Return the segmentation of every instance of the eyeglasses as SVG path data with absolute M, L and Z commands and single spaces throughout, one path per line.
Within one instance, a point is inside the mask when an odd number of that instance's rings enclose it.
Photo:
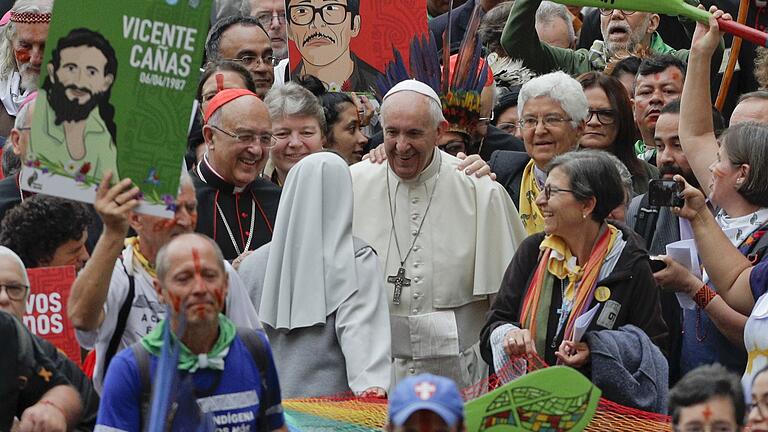
M 604 16 L 610 16 L 612 15 L 614 11 L 619 11 L 625 16 L 630 16 L 636 12 L 637 11 L 629 11 L 621 9 L 617 9 L 599 8 L 600 14 Z
M 587 123 L 591 121 L 594 116 L 596 116 L 599 123 L 603 125 L 610 125 L 616 123 L 616 111 L 612 109 L 596 110 L 591 110 L 590 108 L 586 121 Z
M 761 400 L 754 400 L 749 404 L 747 414 L 748 414 L 754 410 L 757 410 L 757 412 L 760 416 L 761 419 L 768 419 L 768 398 L 764 398 Z
M 319 13 L 324 22 L 330 25 L 335 25 L 344 22 L 348 10 L 346 5 L 339 3 L 328 3 L 319 8 L 309 5 L 295 5 L 289 7 L 289 18 L 291 23 L 297 25 L 308 25 L 314 20 L 315 16 Z
M 258 56 L 244 56 L 240 58 L 232 58 L 222 59 L 225 60 L 239 63 L 246 67 L 248 67 L 254 64 L 257 66 L 262 64 L 273 67 L 278 64 L 277 58 L 271 55 L 270 55 L 260 57 Z
M 23 300 L 25 297 L 29 288 L 28 286 L 19 284 L 7 283 L 9 284 L 0 284 L 0 290 L 5 289 L 8 297 L 12 300 Z
M 280 25 L 284 25 L 286 22 L 286 16 L 285 12 L 280 12 L 272 14 L 270 13 L 265 13 L 259 14 L 256 18 L 260 24 L 264 27 L 269 27 L 276 17 Z
M 543 192 L 547 200 L 550 200 L 552 193 L 556 193 L 565 192 L 573 193 L 574 191 L 570 189 L 565 189 L 561 188 L 553 187 L 550 185 L 545 185 Z
M 545 128 L 556 127 L 560 127 L 566 122 L 572 121 L 568 118 L 557 115 L 547 115 L 543 117 L 525 117 L 519 121 L 519 126 L 524 129 L 530 130 L 536 128 L 540 120 Z
M 518 126 L 518 124 L 516 123 L 499 123 L 495 126 L 499 129 L 509 134 L 513 134 L 515 133 Z
M 275 144 L 275 138 L 272 134 L 266 133 L 258 134 L 251 132 L 245 132 L 238 134 L 225 130 L 215 125 L 208 125 L 213 129 L 223 133 L 235 139 L 239 144 L 250 145 L 257 141 L 260 146 L 267 148 L 272 148 Z
M 439 149 L 445 152 L 455 156 L 459 152 L 465 152 L 467 145 L 465 141 L 461 140 L 452 140 L 442 145 L 438 146 Z

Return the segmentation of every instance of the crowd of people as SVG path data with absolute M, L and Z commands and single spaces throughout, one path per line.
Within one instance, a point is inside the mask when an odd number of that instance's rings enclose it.
M 426 0 L 432 46 L 456 54 L 445 67 L 462 70 L 464 79 L 422 76 L 393 62 L 377 72 L 353 53 L 354 69 L 341 88 L 380 72 L 376 98 L 342 91 L 311 63 L 289 71 L 287 43 L 297 8 L 279 0 L 216 0 L 188 140 L 186 163 L 170 220 L 137 212 L 140 192 L 134 181 L 105 170 L 93 205 L 27 192 L 19 188 L 19 171 L 31 146 L 31 125 L 54 0 L 16 0 L 0 23 L 0 135 L 4 140 L 0 186 L 0 337 L 6 347 L 0 355 L 0 430 L 137 431 L 158 422 L 173 430 L 194 430 L 201 424 L 224 430 L 288 431 L 281 400 L 332 395 L 389 399 L 388 431 L 466 430 L 462 402 L 490 389 L 476 386 L 535 357 L 578 370 L 601 389 L 604 398 L 633 408 L 670 415 L 674 430 L 768 431 L 768 118 L 768 57 L 765 50 L 744 44 L 726 102 L 715 109 L 713 88 L 723 80 L 723 37 L 716 20 L 733 20 L 731 1 L 705 1 L 713 17 L 707 24 L 622 9 L 569 7 L 543 0 L 461 1 Z M 77 270 L 65 311 L 86 359 L 83 369 L 22 325 L 31 289 L 26 269 L 69 265 Z M 324 8 L 338 8 L 359 25 L 360 1 L 308 1 L 312 26 L 329 26 Z M 167 418 L 153 416 L 151 395 L 166 392 L 176 401 Z M 764 30 L 768 13 L 750 2 L 748 20 Z M 435 65 L 444 56 L 414 42 L 411 48 Z M 682 261 L 667 251 L 683 247 L 702 264 Z M 178 348 L 178 363 L 168 366 L 164 349 Z M 413 72 L 394 81 L 396 68 Z

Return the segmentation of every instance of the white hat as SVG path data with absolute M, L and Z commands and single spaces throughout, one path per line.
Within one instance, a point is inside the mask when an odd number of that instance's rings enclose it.
M 387 92 L 382 101 L 386 100 L 387 98 L 396 93 L 404 91 L 412 91 L 428 97 L 437 102 L 439 106 L 442 106 L 440 98 L 436 92 L 431 87 L 424 83 L 411 78 L 410 80 L 405 80 L 398 83 Z

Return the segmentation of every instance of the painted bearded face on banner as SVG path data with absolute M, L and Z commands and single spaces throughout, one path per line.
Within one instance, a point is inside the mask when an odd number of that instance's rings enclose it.
M 55 114 L 57 126 L 63 122 L 75 122 L 85 120 L 94 109 L 108 102 L 111 87 L 114 82 L 117 66 L 114 50 L 100 34 L 86 29 L 77 29 L 59 40 L 57 47 L 52 54 L 51 62 L 47 66 L 48 76 L 43 86 L 47 93 L 47 100 Z

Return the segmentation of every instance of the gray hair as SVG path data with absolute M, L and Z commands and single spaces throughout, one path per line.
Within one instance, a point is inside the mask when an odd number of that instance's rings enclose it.
M 8 140 L 3 147 L 2 157 L 2 161 L 1 163 L 3 172 L 6 177 L 9 177 L 14 175 L 20 170 L 21 166 L 21 160 L 18 155 L 14 154 L 12 141 Z
M 628 203 L 634 195 L 634 192 L 632 180 L 632 176 L 628 169 L 622 161 L 616 156 L 609 152 L 605 151 L 605 154 L 611 161 L 617 169 L 621 179 L 622 185 L 624 189 L 625 195 L 625 202 Z
M 566 24 L 568 33 L 569 41 L 573 42 L 576 38 L 573 23 L 573 17 L 565 5 L 546 0 L 543 0 L 535 13 L 535 19 L 536 23 L 548 24 L 557 18 L 562 19 Z
M 221 39 L 223 35 L 227 30 L 236 25 L 240 25 L 246 27 L 258 27 L 267 35 L 266 31 L 255 17 L 238 15 L 223 16 L 215 22 L 208 33 L 205 44 L 205 56 L 208 62 L 221 60 L 220 47 Z
M 0 37 L 0 77 L 7 78 L 17 67 L 15 57 L 13 51 L 13 41 L 17 34 L 16 23 L 10 21 L 2 29 L 3 37 Z M 53 0 L 17 0 L 11 10 L 12 12 L 25 13 L 48 13 L 52 12 L 53 6 Z
M 16 117 L 14 121 L 14 128 L 18 129 L 22 128 L 27 127 L 31 124 L 31 121 L 28 122 L 27 119 L 32 113 L 30 108 L 34 101 L 30 101 L 22 106 L 20 110 L 17 113 Z
M 5 246 L 0 246 L 0 256 L 6 256 L 12 258 L 16 263 L 19 267 L 23 276 L 24 285 L 29 286 L 30 284 L 27 273 L 26 268 L 22 260 L 14 251 L 9 248 Z
M 484 15 L 478 30 L 478 36 L 483 46 L 485 46 L 489 52 L 495 52 L 504 51 L 500 43 L 501 35 L 506 24 L 509 15 L 514 4 L 514 1 L 506 1 L 499 4 Z
M 417 92 L 406 90 L 408 92 L 415 94 L 424 98 L 428 101 L 428 113 L 433 126 L 433 127 L 437 128 L 442 122 L 446 121 L 440 104 L 435 100 L 425 95 L 420 94 Z M 388 98 L 383 101 L 380 109 L 382 126 L 386 128 L 386 118 L 385 111 L 391 104 L 390 99 Z
M 322 106 L 316 96 L 305 88 L 293 82 L 289 82 L 284 85 L 273 88 L 268 93 L 264 101 L 267 106 L 270 116 L 273 121 L 292 116 L 303 117 L 313 117 L 318 121 L 321 131 L 325 134 L 327 128 L 325 114 Z
M 612 159 L 608 157 L 608 153 L 600 150 L 584 150 L 576 152 L 569 152 L 556 156 L 550 163 L 547 168 L 548 173 L 557 168 L 561 169 L 570 179 L 570 189 L 577 200 L 582 202 L 594 197 L 596 202 L 591 218 L 601 224 L 611 211 L 623 203 L 625 195 L 621 177 Z
M 588 117 L 589 106 L 585 94 L 580 83 L 572 77 L 561 71 L 556 71 L 532 79 L 523 85 L 520 91 L 517 108 L 519 117 L 522 117 L 523 109 L 527 101 L 539 97 L 548 97 L 558 102 L 562 108 L 571 119 L 571 124 L 575 128 Z
M 240 14 L 243 15 L 247 16 L 251 15 L 252 11 L 251 2 L 250 0 L 242 0 L 241 3 L 239 10 Z
M 196 233 L 189 233 L 180 235 L 164 245 L 160 248 L 156 256 L 156 269 L 157 279 L 162 283 L 170 269 L 168 259 L 168 250 L 172 244 L 188 237 L 192 237 L 198 240 L 202 240 L 208 243 L 213 249 L 216 255 L 220 270 L 226 274 L 226 267 L 224 263 L 225 260 L 222 251 L 216 242 L 210 238 L 204 235 Z
M 750 168 L 746 180 L 738 189 L 739 194 L 749 203 L 763 207 L 768 207 L 768 161 L 768 124 L 754 121 L 749 121 L 734 125 L 725 131 L 720 138 L 721 144 L 724 148 L 731 163 L 735 165 L 747 164 Z

